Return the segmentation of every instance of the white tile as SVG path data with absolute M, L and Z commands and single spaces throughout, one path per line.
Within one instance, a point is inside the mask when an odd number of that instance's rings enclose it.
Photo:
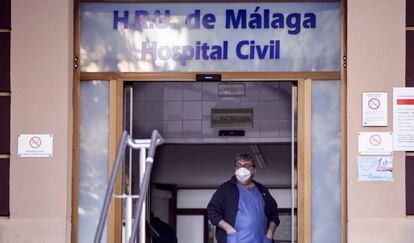
M 218 137 L 218 130 L 216 129 L 211 128 L 211 121 L 209 120 L 203 120 L 202 123 L 202 133 L 203 137 L 207 138 Z
M 164 118 L 164 105 L 162 101 L 145 101 L 141 102 L 134 102 L 133 112 L 134 120 L 163 120 Z
M 186 120 L 201 120 L 202 116 L 202 110 L 201 101 L 188 101 L 183 103 L 183 119 Z
M 241 107 L 241 103 L 240 100 L 235 100 L 237 101 L 220 101 L 220 108 L 239 108 Z
M 202 124 L 201 120 L 197 121 L 183 121 L 183 137 L 189 138 L 200 137 L 201 137 L 202 131 Z
M 261 100 L 278 100 L 279 98 L 280 87 L 279 86 L 279 82 L 263 82 L 261 86 Z
M 183 109 L 183 103 L 180 101 L 177 102 L 173 101 L 169 101 L 164 103 L 164 120 L 182 120 L 183 116 L 182 107 Z
M 261 121 L 260 124 L 260 137 L 265 138 L 278 138 L 279 136 L 279 122 L 277 121 Z
M 219 106 L 219 102 L 217 101 L 203 101 L 202 104 L 202 119 L 205 120 L 210 120 L 211 118 L 211 109 L 214 108 L 218 108 Z
M 202 99 L 205 100 L 219 100 L 218 91 L 218 84 L 220 83 L 214 82 L 205 82 L 203 83 L 202 84 Z
M 280 133 L 280 137 L 286 137 L 290 138 L 291 136 L 291 120 L 282 120 L 278 123 L 280 123 L 280 129 L 279 127 Z
M 283 119 L 288 120 L 286 119 L 291 119 L 291 101 L 291 97 L 285 97 L 281 96 L 280 103 L 279 102 L 280 108 L 279 115 L 280 113 L 279 119 Z
M 201 100 L 201 83 L 186 83 L 182 85 L 183 89 L 183 100 Z
M 243 98 L 242 96 L 242 101 L 246 100 L 250 101 L 255 100 L 260 100 L 260 83 L 254 82 L 247 82 L 246 85 L 246 94 Z
M 181 138 L 182 136 L 182 121 L 168 121 L 164 122 L 164 134 L 161 134 L 166 138 Z
M 259 138 L 260 136 L 260 124 L 259 122 L 255 123 L 257 124 L 253 123 L 253 128 L 244 128 L 245 132 L 245 137 L 250 138 Z
M 277 101 L 262 101 L 260 105 L 261 116 L 261 120 L 277 120 L 279 119 L 280 107 L 279 108 L 280 103 Z
M 134 101 L 143 101 L 150 100 L 155 101 L 157 100 L 162 101 L 164 96 L 163 85 L 163 83 L 151 83 L 137 82 L 135 83 L 134 84 L 134 93 L 133 98 L 134 96 Z
M 183 95 L 182 84 L 180 83 L 170 83 L 166 82 L 165 84 L 164 82 L 164 100 L 173 101 L 180 101 L 183 99 Z

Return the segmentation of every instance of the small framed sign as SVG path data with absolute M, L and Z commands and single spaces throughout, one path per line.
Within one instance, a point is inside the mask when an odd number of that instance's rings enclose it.
M 18 137 L 18 157 L 53 157 L 53 134 L 20 134 Z

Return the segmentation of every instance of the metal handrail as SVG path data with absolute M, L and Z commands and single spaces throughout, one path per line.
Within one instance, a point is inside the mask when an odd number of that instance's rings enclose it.
M 145 173 L 143 178 L 141 187 L 140 188 L 140 196 L 136 205 L 135 218 L 129 243 L 134 243 L 134 241 L 137 235 L 137 232 L 139 224 L 139 219 L 141 212 L 143 203 L 146 197 L 147 192 L 150 179 L 150 174 L 152 169 L 156 147 L 157 146 L 158 146 L 160 141 L 162 143 L 164 142 L 157 130 L 154 130 L 151 137 L 151 143 L 149 149 L 148 155 L 146 159 Z
M 125 153 L 126 145 L 133 149 L 137 149 L 142 148 L 142 140 L 133 140 L 127 133 L 127 131 L 124 131 L 121 137 L 114 165 L 112 170 L 110 182 L 109 182 L 105 196 L 104 202 L 97 228 L 94 240 L 94 243 L 100 243 L 106 220 L 110 203 L 112 198 L 112 196 L 116 181 L 120 165 Z M 138 204 L 136 206 L 135 220 L 131 237 L 129 242 L 133 243 L 136 237 L 137 231 L 139 224 L 138 218 L 140 217 L 141 209 L 148 190 L 148 186 L 156 149 L 156 147 L 164 143 L 164 140 L 160 134 L 157 130 L 153 130 L 150 140 L 144 141 L 149 143 L 149 150 L 148 155 L 146 159 L 146 165 L 144 177 L 140 188 L 140 192 L 138 200 Z

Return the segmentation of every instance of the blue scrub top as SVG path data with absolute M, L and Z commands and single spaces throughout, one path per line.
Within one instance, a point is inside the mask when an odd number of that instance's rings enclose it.
M 239 198 L 238 209 L 236 217 L 235 225 L 236 233 L 229 234 L 227 237 L 227 243 L 258 243 L 271 242 L 271 240 L 266 238 L 265 236 L 267 229 L 267 218 L 265 214 L 265 205 L 264 200 L 260 192 L 255 185 L 251 191 L 250 191 L 243 186 L 239 184 L 237 184 L 239 192 Z

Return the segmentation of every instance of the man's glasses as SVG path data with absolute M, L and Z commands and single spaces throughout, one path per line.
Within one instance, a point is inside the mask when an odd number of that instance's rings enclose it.
M 251 164 L 236 164 L 236 168 L 238 169 L 242 167 L 248 169 L 255 167 Z

